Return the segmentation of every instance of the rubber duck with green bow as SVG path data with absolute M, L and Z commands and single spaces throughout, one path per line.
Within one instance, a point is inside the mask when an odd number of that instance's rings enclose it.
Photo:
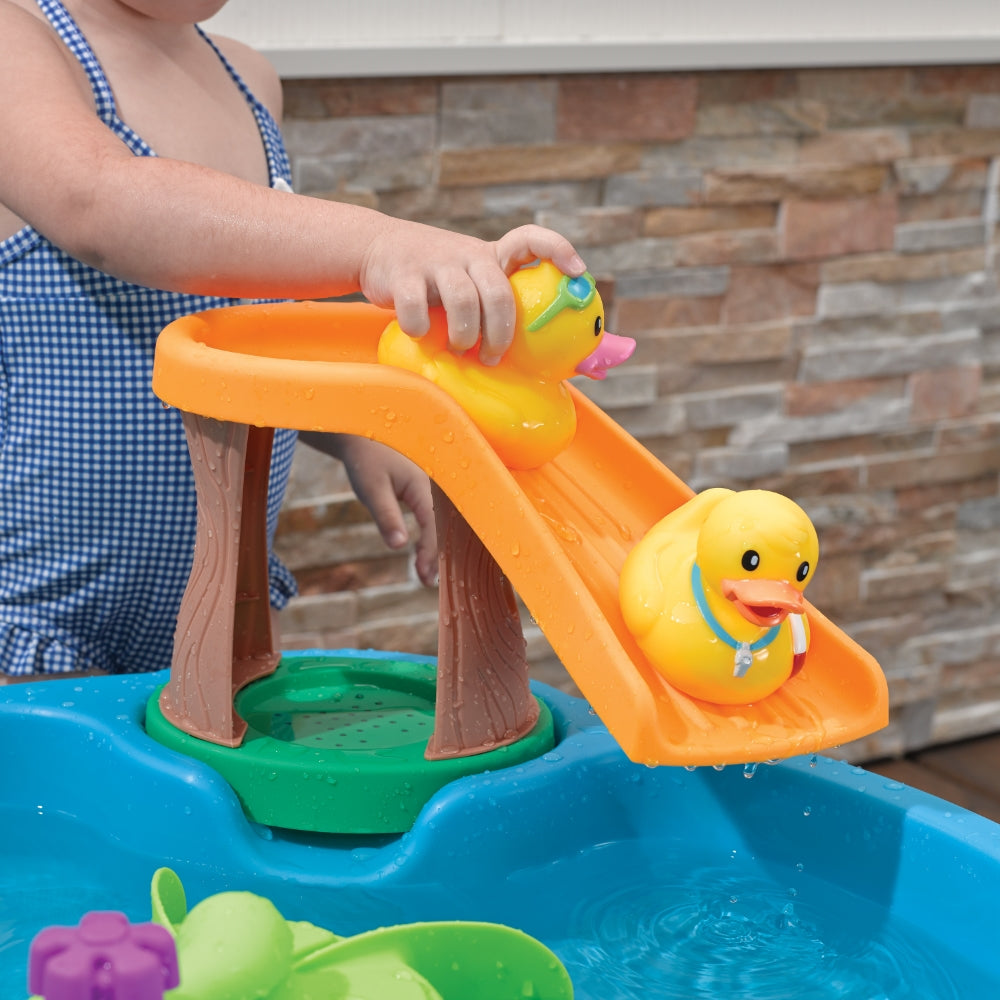
M 558 455 L 574 439 L 577 411 L 564 381 L 576 375 L 603 380 L 608 369 L 626 360 L 635 349 L 635 340 L 609 333 L 605 328 L 605 311 L 592 274 L 572 278 L 562 273 L 551 262 L 543 261 L 515 272 L 511 279 L 517 310 L 513 342 L 497 365 L 487 366 L 479 361 L 477 347 L 458 355 L 449 349 L 445 311 L 433 309 L 430 332 L 419 338 L 411 338 L 393 320 L 380 337 L 378 361 L 416 372 L 439 386 L 461 405 L 509 469 L 534 469 Z

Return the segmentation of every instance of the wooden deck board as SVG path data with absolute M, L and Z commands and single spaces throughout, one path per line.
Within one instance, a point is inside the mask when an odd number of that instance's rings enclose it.
M 908 754 L 903 758 L 865 763 L 864 767 L 868 770 L 926 792 L 1000 823 L 1000 733 Z

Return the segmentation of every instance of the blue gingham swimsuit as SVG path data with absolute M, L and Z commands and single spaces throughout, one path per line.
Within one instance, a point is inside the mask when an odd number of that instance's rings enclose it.
M 161 328 L 183 314 L 229 304 L 234 300 L 153 290 L 119 280 L 71 258 L 29 226 L 0 243 L 0 635 L 0 671 L 14 675 L 96 669 L 114 672 L 148 671 L 169 666 L 176 615 L 191 566 L 196 519 L 194 484 L 179 412 L 165 408 L 150 389 L 154 343 Z M 136 156 L 156 155 L 117 115 L 109 83 L 81 31 L 58 0 L 36 1 L 89 76 L 98 116 Z M 266 150 L 272 186 L 288 188 L 289 164 L 277 125 L 223 56 L 215 50 L 254 112 Z M 291 463 L 295 431 L 276 432 L 268 504 L 269 542 L 273 534 Z M 295 590 L 294 578 L 271 554 L 271 603 L 282 607 Z

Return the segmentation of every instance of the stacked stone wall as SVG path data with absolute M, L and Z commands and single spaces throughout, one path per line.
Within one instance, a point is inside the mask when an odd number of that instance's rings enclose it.
M 1000 66 L 965 66 L 446 79 L 300 80 L 286 82 L 286 127 L 298 190 L 490 238 L 533 221 L 562 231 L 574 241 L 601 282 L 612 328 L 639 341 L 634 361 L 584 389 L 691 486 L 766 487 L 791 495 L 808 510 L 820 531 L 823 559 L 808 596 L 879 659 L 889 677 L 893 709 L 890 728 L 846 752 L 860 759 L 1000 729 L 1000 300 L 996 259 L 1000 188 Z M 406 553 L 388 553 L 337 466 L 302 448 L 276 544 L 299 578 L 302 594 L 283 615 L 286 644 L 436 651 L 437 597 L 419 586 Z M 536 676 L 570 690 L 573 686 L 526 615 L 529 648 Z

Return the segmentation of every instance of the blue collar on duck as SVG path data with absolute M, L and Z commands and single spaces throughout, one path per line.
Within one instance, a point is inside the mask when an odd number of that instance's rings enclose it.
M 753 653 L 770 645 L 776 638 L 780 630 L 780 625 L 775 625 L 753 643 L 741 642 L 728 633 L 715 616 L 708 604 L 700 568 L 696 562 L 692 565 L 691 582 L 694 599 L 703 619 L 717 638 L 736 651 L 734 662 L 734 676 L 742 678 L 752 663 Z

